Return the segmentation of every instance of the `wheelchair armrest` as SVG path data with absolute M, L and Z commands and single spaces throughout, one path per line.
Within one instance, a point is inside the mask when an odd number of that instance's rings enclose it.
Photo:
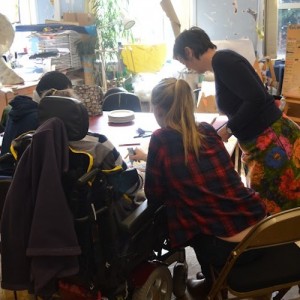
M 158 206 L 156 205 L 150 205 L 148 204 L 148 200 L 144 200 L 141 205 L 136 208 L 132 213 L 121 222 L 121 229 L 130 234 L 136 233 L 139 230 L 146 224 L 153 220 L 156 215 L 161 209 L 163 205 Z
M 108 176 L 113 175 L 119 173 L 120 173 L 124 170 L 119 166 L 118 166 L 113 169 L 109 170 L 102 170 L 98 168 L 93 168 L 92 170 L 85 174 L 80 177 L 77 181 L 78 184 L 81 185 L 85 184 L 89 181 L 95 178 L 98 173 L 100 173 L 104 174 Z
M 99 171 L 99 170 L 100 169 L 97 168 L 93 169 L 89 172 L 81 176 L 77 181 L 78 184 L 81 185 L 85 184 L 96 176 Z
M 9 153 L 6 153 L 1 156 L 0 157 L 0 176 L 3 177 L 8 176 L 6 177 L 11 177 L 13 174 L 15 170 L 15 165 L 16 161 L 12 153 L 8 152 Z
M 13 153 L 8 152 L 8 153 L 3 154 L 5 155 L 0 156 L 0 163 L 4 161 L 4 162 L 8 160 L 12 160 L 10 159 L 14 160 L 14 158 L 12 154 Z

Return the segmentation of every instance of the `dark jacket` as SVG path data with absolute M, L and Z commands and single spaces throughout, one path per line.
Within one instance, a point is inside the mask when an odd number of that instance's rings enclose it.
M 10 146 L 13 139 L 17 137 L 23 133 L 29 131 L 34 130 L 39 126 L 38 119 L 38 113 L 37 109 L 39 105 L 31 99 L 33 98 L 26 96 L 17 96 L 9 103 L 12 107 L 8 115 L 8 119 L 6 124 L 1 150 L 2 155 L 9 152 Z
M 69 161 L 68 156 L 68 140 L 62 121 L 56 118 L 51 118 L 38 128 L 33 136 L 31 145 L 24 152 L 19 162 L 6 198 L 1 223 L 1 249 L 2 269 L 2 288 L 13 290 L 19 290 L 30 289 L 32 284 L 34 285 L 34 292 L 39 295 L 46 295 L 54 291 L 51 287 L 55 279 L 76 274 L 79 269 L 77 257 L 81 251 L 79 247 L 71 213 L 63 189 L 61 179 L 62 175 L 68 168 Z

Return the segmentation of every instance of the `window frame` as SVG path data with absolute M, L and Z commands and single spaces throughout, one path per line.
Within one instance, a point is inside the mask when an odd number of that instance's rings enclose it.
M 19 0 L 9 0 L 2 8 L 2 9 L 1 13 L 5 15 L 9 20 L 12 24 L 19 23 L 20 23 L 21 18 L 20 17 L 20 5 Z
M 299 3 L 278 3 L 278 10 L 283 9 L 295 9 L 300 8 L 300 0 Z
M 278 56 L 278 20 L 279 10 L 286 9 L 300 9 L 300 1 L 297 3 L 279 3 L 279 0 L 265 1 L 265 12 L 266 16 L 265 27 L 265 54 L 273 58 L 282 58 L 282 56 Z
M 285 52 L 287 51 L 282 51 L 285 49 L 286 41 L 286 32 L 288 27 L 285 25 L 288 25 L 283 23 L 285 22 L 278 22 L 282 20 L 279 17 L 281 14 L 280 10 L 281 11 L 288 10 L 297 10 L 297 12 L 300 11 L 300 1 L 296 2 L 298 3 L 278 3 L 278 20 L 277 26 L 278 30 L 277 35 L 278 39 L 277 44 L 277 57 L 280 58 L 285 58 L 286 53 Z M 279 28 L 280 25 L 282 29 L 284 25 L 285 30 L 280 31 L 280 26 Z M 289 20 L 291 19 L 287 19 L 285 20 Z M 280 46 L 280 42 L 282 43 Z

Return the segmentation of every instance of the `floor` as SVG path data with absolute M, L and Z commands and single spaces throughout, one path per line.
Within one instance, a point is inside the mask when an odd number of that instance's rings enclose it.
M 196 273 L 201 270 L 200 269 L 198 262 L 196 258 L 193 250 L 191 247 L 187 247 L 186 250 L 186 257 L 188 265 L 188 277 L 191 278 L 195 278 Z M 298 287 L 294 287 L 284 296 L 283 300 L 300 300 L 300 296 L 299 292 Z M 185 297 L 181 298 L 179 299 L 181 300 L 194 300 L 194 298 L 186 291 Z M 172 300 L 180 300 L 174 296 L 173 295 Z M 196 299 L 199 300 L 203 300 L 201 299 Z
M 196 273 L 201 270 L 194 254 L 194 250 L 190 247 L 186 247 L 186 257 L 188 265 L 188 277 L 190 278 L 194 278 Z M 300 300 L 300 295 L 297 287 L 294 287 L 287 293 L 283 299 L 286 300 Z M 0 300 L 16 300 L 15 296 L 14 298 L 14 293 L 10 291 L 6 291 L 4 292 L 0 287 Z M 17 300 L 36 300 L 34 296 L 30 295 L 26 292 L 22 292 L 18 292 L 18 295 Z M 173 300 L 194 300 L 194 299 L 186 290 L 185 296 L 181 298 L 176 298 L 173 294 L 172 299 Z M 172 266 L 169 268 L 172 269 Z M 202 299 L 198 299 L 196 300 L 200 300 Z

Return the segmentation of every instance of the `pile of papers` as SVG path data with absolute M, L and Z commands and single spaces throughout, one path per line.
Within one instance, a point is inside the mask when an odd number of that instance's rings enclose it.
M 40 54 L 55 53 L 56 56 L 50 57 L 52 66 L 55 65 L 55 70 L 64 70 L 72 68 L 77 69 L 81 68 L 81 62 L 80 57 L 78 53 L 76 45 L 81 38 L 80 34 L 74 31 L 70 30 L 58 32 L 40 33 L 35 33 L 31 35 L 37 42 L 38 53 Z

